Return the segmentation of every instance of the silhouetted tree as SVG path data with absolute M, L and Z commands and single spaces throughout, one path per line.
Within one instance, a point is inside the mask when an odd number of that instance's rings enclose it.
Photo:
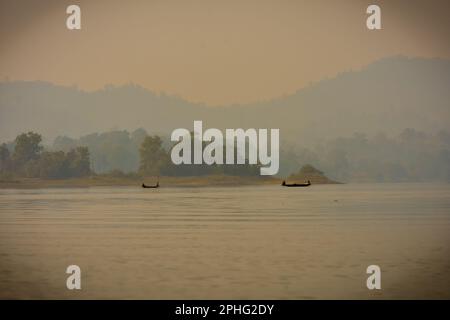
M 162 141 L 160 137 L 155 135 L 156 136 L 147 136 L 142 143 L 139 150 L 140 154 L 140 162 L 139 173 L 144 176 L 155 176 L 165 174 L 168 167 L 170 162 L 169 156 L 166 151 L 162 146 Z
M 16 137 L 15 142 L 15 147 L 14 151 L 13 158 L 15 165 L 19 168 L 23 166 L 27 163 L 38 159 L 43 148 L 40 144 L 42 140 L 41 135 L 33 132 L 29 132 L 27 133 L 23 133 Z

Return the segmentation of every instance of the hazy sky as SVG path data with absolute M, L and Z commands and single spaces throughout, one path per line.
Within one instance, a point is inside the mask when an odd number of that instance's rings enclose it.
M 109 84 L 137 83 L 149 89 L 179 95 L 191 101 L 205 102 L 211 105 L 252 102 L 276 97 L 294 92 L 312 82 L 363 66 L 382 57 L 400 54 L 411 56 L 450 58 L 450 44 L 448 40 L 450 28 L 450 1 L 424 1 L 405 0 L 371 1 L 360 0 L 298 1 L 229 0 L 223 1 L 152 0 L 132 1 L 65 1 L 61 0 L 45 1 L 0 0 L 0 79 L 21 80 L 42 80 L 65 85 L 75 85 L 87 90 L 94 90 Z M 82 31 L 70 31 L 66 29 L 66 6 L 79 3 L 82 11 Z M 382 10 L 382 31 L 369 31 L 366 27 L 366 9 L 369 4 L 379 4 Z

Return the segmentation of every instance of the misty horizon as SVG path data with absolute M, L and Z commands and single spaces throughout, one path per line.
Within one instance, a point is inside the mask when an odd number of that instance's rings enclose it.
M 184 101 L 190 104 L 210 108 L 245 107 L 257 104 L 262 104 L 294 95 L 301 91 L 317 85 L 325 81 L 333 80 L 344 74 L 359 72 L 364 70 L 371 65 L 383 61 L 391 59 L 403 59 L 410 60 L 419 59 L 431 61 L 440 61 L 450 63 L 450 58 L 436 57 L 410 56 L 403 54 L 398 54 L 379 58 L 357 68 L 351 68 L 338 71 L 333 74 L 328 75 L 321 79 L 311 80 L 299 87 L 291 91 L 278 94 L 271 97 L 267 97 L 257 98 L 251 101 L 218 104 L 210 103 L 200 100 L 191 99 L 188 97 L 184 97 L 181 93 L 155 89 L 151 87 L 147 87 L 143 84 L 132 80 L 120 83 L 114 83 L 106 82 L 98 88 L 86 89 L 80 83 L 64 84 L 59 84 L 55 82 L 44 80 L 29 80 L 12 78 L 7 75 L 3 75 L 2 80 L 0 80 L 0 84 L 15 83 L 39 83 L 67 89 L 74 89 L 82 93 L 87 94 L 130 87 L 148 91 L 157 96 L 162 97 L 167 97 Z
M 114 128 L 130 130 L 144 128 L 150 132 L 167 134 L 175 128 L 189 126 L 192 121 L 199 119 L 204 120 L 208 126 L 220 128 L 256 127 L 265 128 L 276 127 L 281 129 L 281 141 L 316 142 L 339 136 L 347 136 L 360 132 L 372 135 L 382 132 L 388 135 L 396 135 L 408 127 L 427 132 L 436 132 L 450 127 L 450 114 L 447 102 L 450 98 L 447 88 L 450 83 L 450 59 L 436 59 L 410 58 L 402 56 L 395 56 L 379 60 L 358 71 L 342 72 L 335 77 L 326 79 L 299 90 L 293 94 L 251 104 L 210 107 L 204 104 L 192 103 L 180 97 L 162 93 L 158 94 L 139 85 L 107 86 L 101 90 L 89 92 L 73 87 L 64 87 L 41 81 L 18 81 L 0 82 L 0 137 L 4 140 L 12 140 L 18 133 L 31 130 L 39 132 L 50 141 L 60 135 L 76 137 L 92 132 L 102 132 Z M 325 120 L 328 126 L 323 126 Z

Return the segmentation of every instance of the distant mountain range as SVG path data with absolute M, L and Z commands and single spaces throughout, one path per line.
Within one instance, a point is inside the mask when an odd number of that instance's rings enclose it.
M 181 127 L 192 129 L 193 120 L 203 120 L 204 127 L 231 128 L 280 128 L 281 140 L 304 143 L 361 132 L 368 134 L 383 132 L 394 135 L 409 127 L 430 132 L 450 128 L 450 60 L 410 58 L 400 56 L 382 59 L 360 70 L 342 73 L 331 79 L 326 79 L 302 89 L 293 94 L 267 101 L 244 105 L 213 107 L 191 103 L 178 97 L 155 93 L 136 85 L 108 86 L 101 90 L 93 92 L 81 91 L 74 87 L 59 86 L 44 82 L 27 82 L 17 81 L 0 83 L 0 141 L 12 140 L 18 133 L 31 130 L 41 133 L 49 140 L 59 135 L 78 136 L 93 132 L 100 132 L 115 128 L 132 130 L 141 127 L 150 132 L 169 134 L 173 129 Z

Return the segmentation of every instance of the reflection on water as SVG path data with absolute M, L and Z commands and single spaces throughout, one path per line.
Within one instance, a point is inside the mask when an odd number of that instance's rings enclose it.
M 141 298 L 145 299 L 212 298 L 258 299 L 347 298 L 450 298 L 450 185 L 427 184 L 390 184 L 313 186 L 309 188 L 283 188 L 276 186 L 205 188 L 170 188 L 150 189 L 113 187 L 17 190 L 0 190 L 0 298 Z M 373 292 L 366 289 L 366 267 L 372 264 L 380 265 L 382 272 L 382 290 Z M 66 290 L 66 267 L 72 264 L 80 265 L 82 272 L 82 291 Z

